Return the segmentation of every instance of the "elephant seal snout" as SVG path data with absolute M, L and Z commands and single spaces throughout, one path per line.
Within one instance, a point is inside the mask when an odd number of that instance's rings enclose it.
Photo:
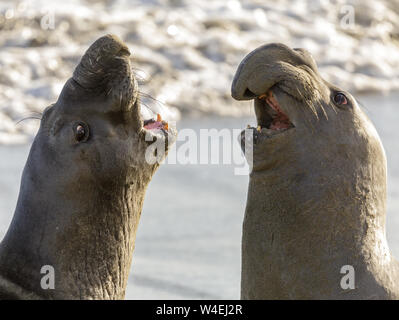
M 323 80 L 311 55 L 303 49 L 291 49 L 281 44 L 269 44 L 256 49 L 244 58 L 237 70 L 232 86 L 232 96 L 239 100 L 254 100 L 258 128 L 253 128 L 253 141 L 246 142 L 242 134 L 242 142 L 253 146 L 253 167 L 250 177 L 248 196 L 243 228 L 242 249 L 242 272 L 241 293 L 242 299 L 346 299 L 399 298 L 399 278 L 398 263 L 392 256 L 387 244 L 385 232 L 386 197 L 386 159 L 384 150 L 374 126 L 349 93 Z M 354 267 L 355 290 L 341 288 L 341 268 L 347 265 Z
M 129 51 L 125 44 L 115 36 L 107 35 L 94 42 L 83 56 L 73 75 L 66 83 L 56 103 L 46 109 L 43 115 L 40 128 L 35 138 L 23 173 L 18 202 L 11 225 L 0 246 L 0 298 L 11 299 L 43 298 L 50 299 L 120 299 L 124 297 L 134 246 L 136 232 L 142 208 L 146 188 L 158 166 L 158 162 L 148 163 L 145 156 L 148 145 L 154 140 L 173 139 L 177 133 L 160 119 L 142 119 L 140 113 L 140 102 L 137 83 L 130 66 Z M 41 268 L 46 265 L 54 267 L 55 283 L 54 289 L 44 290 L 41 286 Z

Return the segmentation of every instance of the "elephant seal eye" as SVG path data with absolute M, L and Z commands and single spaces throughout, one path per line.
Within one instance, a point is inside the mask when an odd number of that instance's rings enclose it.
M 334 97 L 334 102 L 338 105 L 347 105 L 348 103 L 347 99 L 345 95 L 341 93 L 337 93 Z
M 83 142 L 87 140 L 89 135 L 89 130 L 87 125 L 82 123 L 76 123 L 73 128 L 74 128 L 74 130 L 75 140 L 78 142 Z

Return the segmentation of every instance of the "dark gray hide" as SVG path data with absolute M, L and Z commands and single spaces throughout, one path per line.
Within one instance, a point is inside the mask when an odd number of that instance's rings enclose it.
M 248 197 L 243 227 L 241 295 L 243 299 L 382 299 L 399 298 L 399 284 L 398 263 L 392 256 L 387 244 L 385 232 L 386 197 L 386 157 L 378 135 L 373 125 L 349 93 L 323 80 L 319 74 L 314 60 L 307 51 L 300 49 L 293 50 L 282 44 L 269 44 L 261 47 L 250 53 L 239 66 L 232 85 L 232 96 L 240 101 L 254 99 L 258 130 L 253 129 L 253 169 L 250 175 Z M 270 105 L 261 98 L 266 93 L 273 95 L 281 110 L 287 115 L 293 126 L 287 130 L 275 131 L 268 129 L 273 119 Z M 342 289 L 340 280 L 347 274 L 340 274 L 341 268 L 346 265 L 353 266 L 355 273 L 355 289 Z
M 159 139 L 166 139 L 167 133 L 159 134 L 143 128 L 136 80 L 131 70 L 128 47 L 115 36 L 107 35 L 94 42 L 82 58 L 73 75 L 66 83 L 56 103 L 44 111 L 39 130 L 34 141 L 23 173 L 18 202 L 11 225 L 0 246 L 0 297 L 6 299 L 120 299 L 124 298 L 133 252 L 136 232 L 142 208 L 146 188 L 158 165 L 145 162 L 145 152 L 149 142 L 145 142 L 145 135 L 155 136 Z M 53 266 L 55 271 L 55 290 L 43 290 L 41 286 L 41 268 L 45 265 Z

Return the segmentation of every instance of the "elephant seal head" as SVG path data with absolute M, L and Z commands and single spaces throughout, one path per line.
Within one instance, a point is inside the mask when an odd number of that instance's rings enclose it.
M 316 63 L 310 53 L 303 49 L 292 49 L 282 44 L 269 44 L 261 47 L 248 54 L 240 64 L 234 78 L 232 86 L 232 97 L 238 100 L 254 100 L 254 106 L 257 122 L 257 128 L 253 128 L 255 141 L 254 146 L 253 170 L 262 170 L 278 162 L 288 162 L 294 159 L 309 162 L 312 157 L 318 161 L 323 160 L 330 162 L 330 158 L 346 157 L 348 152 L 355 154 L 358 159 L 361 154 L 368 155 L 372 149 L 373 156 L 378 158 L 383 164 L 385 160 L 385 153 L 378 135 L 373 125 L 350 93 L 327 82 L 319 74 Z M 368 143 L 358 143 L 364 140 Z

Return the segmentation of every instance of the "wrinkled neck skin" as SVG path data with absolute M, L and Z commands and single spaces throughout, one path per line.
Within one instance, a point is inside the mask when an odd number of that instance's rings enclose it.
M 397 263 L 390 254 L 385 234 L 386 170 L 385 154 L 379 141 L 355 149 L 342 137 L 315 139 L 302 126 L 288 131 L 270 141 L 256 145 L 254 151 L 254 166 L 251 174 L 243 230 L 242 259 L 242 280 L 241 299 L 371 299 L 398 298 L 399 273 Z M 342 290 L 340 283 L 345 274 L 340 274 L 341 266 L 352 265 L 355 271 L 355 290 Z M 316 134 L 323 134 L 322 129 L 328 127 L 324 118 L 314 127 Z M 362 145 L 361 139 L 377 140 L 366 132 L 355 145 Z
M 48 179 L 45 173 L 36 172 L 33 163 L 37 150 L 34 143 L 24 171 L 19 199 L 11 226 L 0 247 L 0 284 L 12 290 L 5 298 L 40 299 L 120 299 L 124 298 L 133 252 L 136 232 L 143 204 L 145 190 L 155 169 L 135 167 L 126 175 L 125 184 L 116 184 L 110 188 L 111 181 L 103 181 L 107 186 L 98 183 L 87 186 L 76 185 L 76 189 L 82 188 L 80 196 L 69 198 L 67 193 Z M 41 289 L 41 279 L 44 275 L 39 272 L 44 265 L 53 266 L 55 273 L 55 288 L 46 290 Z M 43 189 L 48 194 L 43 198 Z

